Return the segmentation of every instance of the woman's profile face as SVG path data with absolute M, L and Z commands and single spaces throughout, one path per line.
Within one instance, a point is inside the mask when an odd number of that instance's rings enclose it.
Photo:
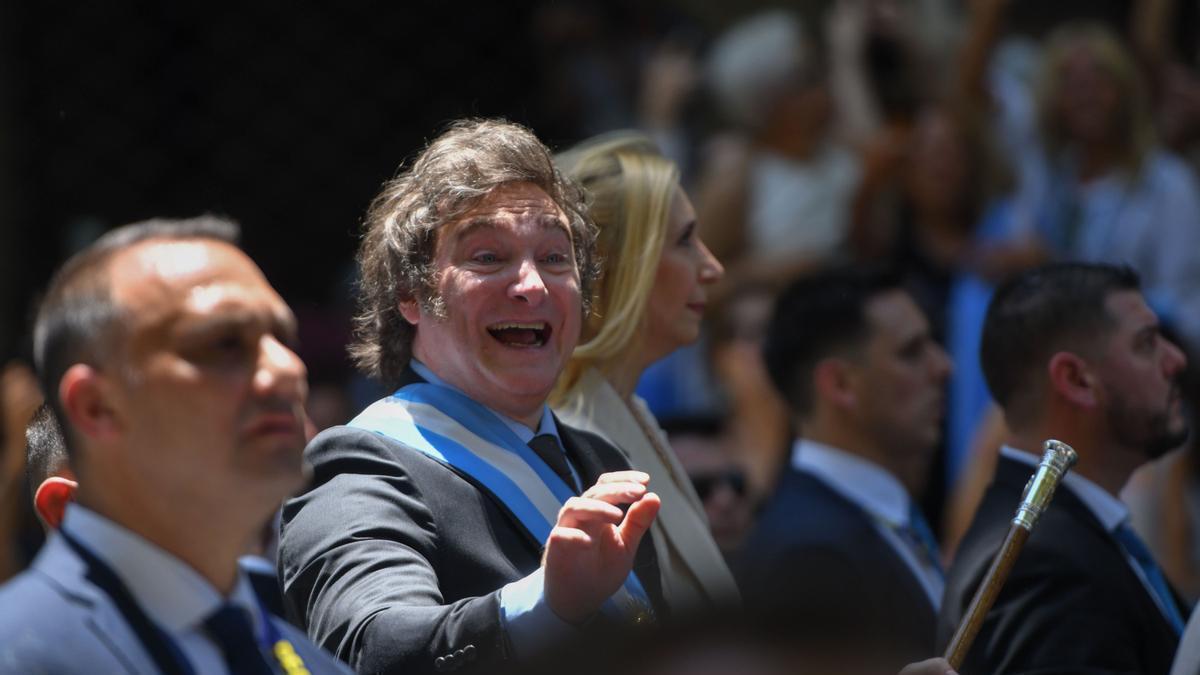
M 653 288 L 648 301 L 644 323 L 643 347 L 656 358 L 663 356 L 698 339 L 704 310 L 708 300 L 708 286 L 720 279 L 724 273 L 723 268 L 700 239 L 697 231 L 695 210 L 687 195 L 677 185 L 667 219 L 667 230 Z

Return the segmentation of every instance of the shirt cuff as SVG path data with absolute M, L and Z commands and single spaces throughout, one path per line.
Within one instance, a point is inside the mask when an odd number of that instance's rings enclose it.
M 500 589 L 500 605 L 502 621 L 517 659 L 525 658 L 545 647 L 561 641 L 571 636 L 576 628 L 557 616 L 545 601 L 543 568 L 539 567 L 537 571 L 519 580 L 506 585 Z

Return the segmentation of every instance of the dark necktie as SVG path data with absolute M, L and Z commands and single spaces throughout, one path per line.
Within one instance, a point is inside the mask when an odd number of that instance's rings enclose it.
M 944 571 L 941 565 L 939 549 L 930 527 L 916 504 L 910 503 L 908 532 L 910 538 L 924 554 L 924 562 L 937 572 L 939 576 L 944 578 Z
M 256 641 L 249 615 L 245 609 L 227 603 L 223 605 L 203 622 L 205 627 L 222 652 L 231 675 L 274 675 L 274 671 L 265 659 Z
M 1132 528 L 1126 522 L 1113 531 L 1116 538 L 1138 565 L 1159 601 L 1160 609 L 1177 634 L 1182 634 L 1184 627 L 1183 619 L 1173 595 L 1161 570 L 1149 550 Z
M 534 437 L 528 444 L 531 449 L 552 469 L 554 473 L 562 479 L 566 485 L 574 491 L 576 487 L 566 456 L 556 437 L 550 434 L 542 434 Z

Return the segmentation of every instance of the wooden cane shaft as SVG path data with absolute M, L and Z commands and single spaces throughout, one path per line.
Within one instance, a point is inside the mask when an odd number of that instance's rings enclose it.
M 1015 562 L 1029 535 L 1029 530 L 1014 524 L 1005 539 L 1000 550 L 976 592 L 963 619 L 946 649 L 945 658 L 956 672 L 960 668 L 983 623 L 984 618 L 993 605 Z

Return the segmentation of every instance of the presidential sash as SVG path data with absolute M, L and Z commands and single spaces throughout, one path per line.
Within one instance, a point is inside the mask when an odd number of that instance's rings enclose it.
M 536 541 L 546 543 L 563 504 L 574 493 L 560 477 L 492 411 L 461 393 L 450 388 L 427 383 L 415 383 L 404 386 L 393 394 L 372 404 L 350 422 L 348 426 L 378 433 L 404 444 L 474 480 L 502 502 Z M 639 622 L 652 615 L 651 605 L 636 575 L 632 571 L 622 586 L 604 605 L 603 613 Z

